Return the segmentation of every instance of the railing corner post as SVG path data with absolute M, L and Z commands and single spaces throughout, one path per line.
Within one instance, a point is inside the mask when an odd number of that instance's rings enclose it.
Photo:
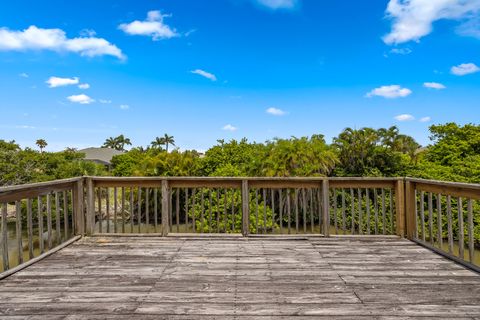
M 242 179 L 242 187 L 241 191 L 242 197 L 242 235 L 244 236 L 248 236 L 249 234 L 249 191 L 248 180 L 244 179 L 243 181 Z
M 94 233 L 95 219 L 95 206 L 94 187 L 93 180 L 91 177 L 87 177 L 86 180 L 86 224 L 85 233 L 89 236 L 90 236 Z
M 323 233 L 325 237 L 329 237 L 330 235 L 329 229 L 330 225 L 330 217 L 329 210 L 330 206 L 329 197 L 329 182 L 328 178 L 325 178 L 322 182 L 322 199 L 323 205 L 322 209 L 323 229 Z
M 415 183 L 406 179 L 405 186 L 405 200 L 406 222 L 406 235 L 409 240 L 414 239 L 416 225 L 415 221 L 416 217 L 415 208 L 416 199 L 415 194 Z
M 73 195 L 73 203 L 74 225 L 75 235 L 84 235 L 85 231 L 84 226 L 85 219 L 84 208 L 84 178 L 77 180 L 74 186 L 72 191 Z
M 396 181 L 395 190 L 395 197 L 396 219 L 396 234 L 401 237 L 405 237 L 405 220 L 406 222 L 405 215 L 406 217 L 405 208 L 405 197 L 404 178 L 400 178 Z
M 169 229 L 170 224 L 169 219 L 169 215 L 170 209 L 169 211 L 170 201 L 170 190 L 169 183 L 167 179 L 163 179 L 161 185 L 162 207 L 161 214 L 162 232 L 162 236 L 168 236 L 170 227 Z

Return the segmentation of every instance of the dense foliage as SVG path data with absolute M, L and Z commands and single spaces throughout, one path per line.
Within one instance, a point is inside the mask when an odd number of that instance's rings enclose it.
M 328 144 L 322 135 L 284 139 L 277 138 L 263 143 L 248 142 L 247 139 L 226 141 L 220 140 L 203 154 L 193 150 L 181 151 L 177 148 L 169 152 L 167 146 L 175 146 L 175 138 L 166 134 L 162 137 L 155 138 L 150 146 L 133 148 L 129 151 L 112 159 L 111 171 L 107 172 L 105 167 L 89 162 L 83 161 L 83 155 L 70 148 L 61 152 L 43 152 L 47 142 L 42 139 L 36 140 L 41 152 L 28 148 L 22 149 L 14 142 L 0 141 L 0 185 L 8 185 L 49 180 L 84 175 L 147 176 L 256 176 L 279 177 L 302 176 L 409 176 L 442 180 L 472 182 L 480 183 L 480 126 L 472 124 L 461 126 L 454 123 L 430 126 L 432 144 L 423 148 L 411 137 L 400 133 L 397 127 L 377 129 L 367 128 L 355 129 L 347 128 L 333 139 L 333 144 Z M 132 142 L 121 134 L 119 137 L 107 139 L 104 146 L 121 150 Z

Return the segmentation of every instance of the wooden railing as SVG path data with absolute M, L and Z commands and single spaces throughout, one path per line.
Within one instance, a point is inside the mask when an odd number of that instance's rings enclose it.
M 85 177 L 30 185 L 0 188 L 0 203 L 2 210 L 1 243 L 3 275 L 22 266 L 22 262 L 32 261 L 65 245 L 83 235 L 155 235 L 159 236 L 196 234 L 224 234 L 250 236 L 288 235 L 344 236 L 395 235 L 408 238 L 478 271 L 479 265 L 476 252 L 480 244 L 480 212 L 477 201 L 480 197 L 480 185 L 452 183 L 405 178 L 241 178 L 206 177 Z
M 83 233 L 83 211 L 82 207 L 83 195 L 83 178 L 74 178 L 41 183 L 0 188 L 1 228 L 1 238 L 0 245 L 2 253 L 2 261 L 0 265 L 0 279 L 58 250 L 79 237 L 78 235 Z

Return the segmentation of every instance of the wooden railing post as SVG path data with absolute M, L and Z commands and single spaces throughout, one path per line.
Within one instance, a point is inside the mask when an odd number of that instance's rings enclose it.
M 395 197 L 396 219 L 396 234 L 401 237 L 405 237 L 405 198 L 404 179 L 402 178 L 397 180 L 395 188 Z
M 415 208 L 416 208 L 415 185 L 415 183 L 407 180 L 405 184 L 405 200 L 406 222 L 406 235 L 408 239 L 413 239 L 415 234 L 416 222 L 415 224 L 416 215 Z
M 95 197 L 93 179 L 89 177 L 90 178 L 86 178 L 86 220 L 85 233 L 89 236 L 90 236 L 94 233 L 95 219 Z
M 329 199 L 330 201 L 329 192 L 329 182 L 327 178 L 325 178 L 322 182 L 322 202 L 323 204 L 322 209 L 323 229 L 323 233 L 325 237 L 329 237 L 330 235 L 329 229 L 330 225 L 330 217 L 329 212 L 330 204 Z
M 161 214 L 162 228 L 162 236 L 167 236 L 169 232 L 169 218 L 170 194 L 170 190 L 168 180 L 164 179 L 161 184 L 162 198 L 162 210 Z
M 75 184 L 73 188 L 73 208 L 75 235 L 84 235 L 85 231 L 84 226 L 85 217 L 84 212 L 84 189 L 83 185 L 84 183 L 84 179 L 79 179 Z
M 242 188 L 241 192 L 242 196 L 242 235 L 244 236 L 248 236 L 249 234 L 249 191 L 248 180 L 242 180 Z

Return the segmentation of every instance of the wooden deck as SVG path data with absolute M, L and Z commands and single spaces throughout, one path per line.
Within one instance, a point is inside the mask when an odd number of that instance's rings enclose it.
M 170 238 L 138 237 L 84 238 L 64 249 L 0 282 L 0 318 L 13 319 L 262 319 L 356 319 L 431 318 L 480 319 L 480 275 L 475 273 L 407 240 L 396 238 L 321 238 L 295 239 L 286 237 L 280 238 Z

